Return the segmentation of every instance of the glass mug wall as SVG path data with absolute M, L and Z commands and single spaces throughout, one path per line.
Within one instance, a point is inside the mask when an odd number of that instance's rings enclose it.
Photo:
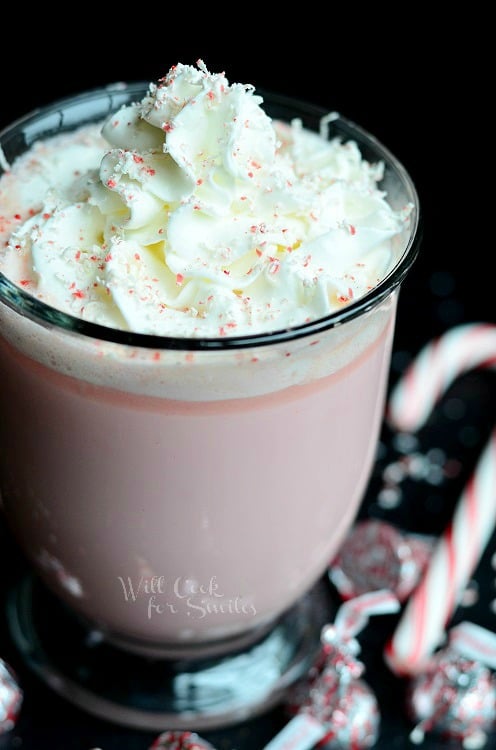
M 110 654 L 143 654 L 169 666 L 177 660 L 221 666 L 240 653 L 259 650 L 294 608 L 300 606 L 300 643 L 289 644 L 288 627 L 278 642 L 278 672 L 258 694 L 221 697 L 205 709 L 188 700 L 140 708 L 108 694 L 98 703 L 90 686 L 74 688 L 74 699 L 96 713 L 127 723 L 160 728 L 182 726 L 181 714 L 190 710 L 189 728 L 220 724 L 263 709 L 308 665 L 309 649 L 301 648 L 307 621 L 321 622 L 300 604 L 318 581 L 354 519 L 370 473 L 383 412 L 399 287 L 417 252 L 418 201 L 410 178 L 392 155 L 359 127 L 340 118 L 329 124 L 330 135 L 357 141 L 365 159 L 385 162 L 384 188 L 393 207 L 414 204 L 411 227 L 396 239 L 399 261 L 387 278 L 363 298 L 319 321 L 270 334 L 218 339 L 176 339 L 118 331 L 76 319 L 41 303 L 0 275 L 0 484 L 7 523 L 40 580 L 73 613 L 79 626 L 99 634 Z M 104 117 L 124 103 L 136 101 L 145 93 L 143 85 L 104 89 L 60 102 L 13 125 L 2 134 L 1 145 L 9 162 L 36 140 Z M 14 637 L 44 651 L 35 621 L 36 600 L 32 584 L 15 598 L 11 614 Z M 269 115 L 285 120 L 300 117 L 307 128 L 318 129 L 323 110 L 269 94 L 264 101 Z M 46 676 L 51 670 L 46 652 L 34 664 Z

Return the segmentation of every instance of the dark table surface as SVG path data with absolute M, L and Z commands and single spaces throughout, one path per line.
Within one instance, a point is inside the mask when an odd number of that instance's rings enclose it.
M 402 289 L 394 344 L 390 388 L 423 344 L 459 323 L 477 321 L 496 322 L 493 278 L 486 266 L 489 249 L 485 203 L 467 178 L 476 168 L 479 131 L 468 113 L 479 106 L 465 75 L 467 60 L 458 56 L 455 44 L 439 48 L 439 56 L 433 54 L 434 44 L 429 35 L 414 49 L 430 63 L 421 73 L 407 64 L 406 47 L 391 49 L 377 64 L 374 25 L 353 40 L 367 43 L 353 47 L 353 54 L 374 55 L 368 75 L 334 75 L 336 59 L 351 54 L 350 47 L 328 48 L 305 61 L 289 57 L 283 71 L 277 59 L 260 50 L 258 59 L 218 49 L 207 61 L 212 70 L 226 69 L 230 80 L 251 81 L 267 89 L 299 96 L 343 113 L 377 135 L 402 160 L 417 184 L 423 209 L 423 239 L 421 255 Z M 399 456 L 394 436 L 384 427 L 380 452 L 360 516 L 386 519 L 408 531 L 439 535 L 446 523 L 496 419 L 496 392 L 493 373 L 479 372 L 465 375 L 457 381 L 419 435 L 419 452 L 425 456 L 436 447 L 458 468 L 447 477 L 404 481 L 400 506 L 387 510 L 378 502 L 385 467 Z M 104 750 L 146 750 L 156 734 L 123 729 L 85 715 L 45 687 L 24 667 L 11 641 L 4 613 L 0 621 L 0 655 L 17 669 L 26 696 L 17 728 L 0 738 L 0 750 L 36 750 L 40 749 L 83 750 L 100 746 Z M 159 62 L 107 56 L 105 64 L 90 71 L 80 55 L 82 41 L 66 39 L 62 50 L 57 37 L 57 54 L 50 55 L 49 39 L 39 45 L 40 64 L 18 96 L 21 80 L 5 74 L 4 95 L 11 105 L 0 113 L 0 127 L 29 110 L 62 96 L 113 81 L 154 79 L 178 60 L 191 63 L 202 54 L 206 44 L 169 47 Z M 394 626 L 395 616 L 376 618 L 360 636 L 367 680 L 377 695 L 382 715 L 381 734 L 376 747 L 382 750 L 407 747 L 410 728 L 404 705 L 406 684 L 391 675 L 382 661 L 382 646 Z M 470 620 L 495 631 L 495 572 L 490 561 L 496 549 L 496 538 L 492 538 L 471 584 L 470 606 L 459 607 L 452 621 Z M 285 720 L 279 710 L 226 732 L 205 734 L 216 747 L 228 750 L 260 750 Z M 7 590 L 25 564 L 0 521 L 0 598 L 4 603 Z M 423 746 L 426 750 L 450 747 L 448 740 L 428 736 Z M 310 87 L 305 72 L 307 62 L 320 65 Z M 62 75 L 60 62 L 63 49 L 71 65 L 71 75 Z M 487 749 L 496 749 L 496 734 L 489 739 Z M 391 56 L 399 58 L 394 66 L 387 65 Z M 449 403 L 462 404 L 462 408 L 450 408 Z

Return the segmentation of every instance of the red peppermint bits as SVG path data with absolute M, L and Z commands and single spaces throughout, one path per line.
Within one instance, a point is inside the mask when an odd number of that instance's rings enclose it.
M 213 746 L 197 734 L 186 731 L 166 731 L 156 738 L 149 750 L 214 750 Z

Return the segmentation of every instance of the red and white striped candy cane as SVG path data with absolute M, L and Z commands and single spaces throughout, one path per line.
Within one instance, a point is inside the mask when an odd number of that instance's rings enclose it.
M 392 638 L 386 648 L 385 657 L 392 670 L 400 674 L 413 674 L 421 671 L 442 639 L 445 626 L 456 607 L 466 585 L 484 550 L 496 524 L 496 429 L 491 436 L 466 487 L 459 498 L 452 520 L 436 545 L 423 577 L 407 604 Z M 410 367 L 392 394 L 389 413 L 391 423 L 399 429 L 416 430 L 424 423 L 433 405 L 458 375 L 472 368 L 496 365 L 496 325 L 474 324 L 455 328 L 433 343 L 427 345 Z
M 388 420 L 395 429 L 403 431 L 416 431 L 425 423 L 438 399 L 445 393 L 458 376 L 473 369 L 482 368 L 496 368 L 496 325 L 485 323 L 458 325 L 428 344 L 422 349 L 396 386 L 390 397 L 388 407 Z

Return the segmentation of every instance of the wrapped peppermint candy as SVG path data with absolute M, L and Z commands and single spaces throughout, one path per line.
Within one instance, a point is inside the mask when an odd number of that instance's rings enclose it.
M 496 680 L 488 667 L 496 668 L 496 635 L 471 623 L 464 622 L 451 630 L 448 647 L 434 654 L 426 671 L 412 680 L 408 694 L 408 710 L 413 720 L 418 722 L 410 736 L 411 742 L 422 743 L 426 733 L 434 732 L 444 737 L 461 741 L 464 747 L 471 750 L 484 747 L 487 739 L 486 733 L 494 727 L 496 716 Z
M 380 718 L 376 698 L 367 684 L 360 679 L 365 667 L 357 658 L 360 648 L 355 636 L 362 630 L 371 615 L 397 612 L 400 604 L 391 592 L 382 590 L 370 593 L 343 604 L 337 614 L 334 625 L 324 626 L 321 637 L 322 648 L 317 660 L 306 679 L 295 686 L 290 693 L 287 708 L 293 717 L 283 730 L 266 746 L 265 750 L 308 750 L 314 746 L 336 750 L 359 750 L 373 746 L 377 740 Z
M 23 694 L 12 669 L 0 658 L 0 735 L 10 730 L 15 726 L 20 710 L 23 698 Z
M 343 599 L 347 600 L 372 591 L 386 589 L 394 593 L 399 601 L 404 601 L 414 589 L 429 558 L 432 548 L 431 542 L 422 538 L 406 535 L 387 522 L 372 519 L 356 523 L 345 540 L 337 556 L 333 561 L 329 569 L 329 578 L 336 587 Z
M 214 750 L 213 746 L 204 740 L 197 734 L 185 731 L 167 731 L 159 735 L 148 750 Z

